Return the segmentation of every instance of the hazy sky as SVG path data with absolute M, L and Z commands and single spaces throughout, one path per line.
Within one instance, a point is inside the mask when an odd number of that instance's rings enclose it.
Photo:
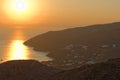
M 50 16 L 52 21 L 58 23 L 68 24 L 69 26 L 69 24 L 74 25 L 88 24 L 99 23 L 104 23 L 109 22 L 120 21 L 120 0 L 49 0 L 49 1 L 51 4 L 50 9 L 51 7 L 51 12 L 52 12 Z
M 106 23 L 120 21 L 120 0 L 44 0 L 39 4 L 42 4 L 40 8 L 37 9 L 41 9 L 41 11 L 39 17 L 35 17 L 37 18 L 35 20 L 39 22 L 40 24 L 53 25 L 58 26 L 56 25 L 65 26 L 76 26 L 92 24 L 101 23 Z M 37 19 L 38 18 L 40 19 Z

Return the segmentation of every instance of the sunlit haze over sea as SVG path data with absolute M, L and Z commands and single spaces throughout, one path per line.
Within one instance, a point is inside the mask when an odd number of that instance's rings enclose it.
M 40 61 L 47 61 L 52 59 L 46 56 L 48 54 L 44 52 L 39 52 L 35 51 L 31 48 L 24 45 L 23 43 L 30 38 L 35 36 L 36 35 L 44 33 L 51 30 L 57 30 L 58 28 L 57 29 L 53 28 L 49 27 L 51 28 L 42 28 L 38 27 L 40 28 L 36 27 L 37 28 L 33 27 L 19 28 L 8 28 L 2 27 L 2 29 L 0 29 L 0 58 L 1 62 L 7 61 L 10 60 L 16 60 L 25 59 L 23 60 L 30 59 L 34 59 Z

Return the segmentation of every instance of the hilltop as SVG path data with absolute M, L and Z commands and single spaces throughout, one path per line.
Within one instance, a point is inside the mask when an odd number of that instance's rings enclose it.
M 49 52 L 48 56 L 54 59 L 53 60 L 53 61 L 44 62 L 44 64 L 50 65 L 58 68 L 65 69 L 70 69 L 79 67 L 86 64 L 93 64 L 99 62 L 107 61 L 109 59 L 116 58 L 120 58 L 120 36 L 119 38 L 120 32 L 120 22 L 115 22 L 117 23 L 101 24 L 93 25 L 81 27 L 72 28 L 58 31 L 50 31 L 46 33 L 36 36 L 28 40 L 24 43 L 25 45 L 30 46 L 34 48 L 34 50 L 46 52 Z
M 105 62 L 89 65 L 85 65 L 79 68 L 71 70 L 60 72 L 52 76 L 47 80 L 120 80 L 120 59 L 113 59 Z
M 49 66 L 44 65 L 41 63 L 37 61 L 33 60 L 17 60 L 13 61 L 8 61 L 0 64 L 0 80 L 41 80 L 45 79 L 45 78 L 50 76 L 61 71 L 61 70 L 53 68 Z
M 63 71 L 62 69 L 62 71 L 58 69 L 53 68 L 49 66 L 43 65 L 44 64 L 37 62 L 39 61 L 31 60 L 24 60 L 8 61 L 0 64 L 0 80 L 120 80 L 120 58 L 116 58 L 118 59 L 112 59 L 105 62 L 93 64 L 85 65 L 78 68 L 73 69 L 69 70 L 65 70 Z

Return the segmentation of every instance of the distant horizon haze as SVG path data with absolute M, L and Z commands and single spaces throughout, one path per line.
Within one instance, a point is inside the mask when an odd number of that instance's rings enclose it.
M 0 17 L 1 15 L 0 23 L 7 25 L 41 25 L 42 28 L 42 24 L 43 25 L 47 27 L 52 26 L 60 27 L 61 26 L 67 27 L 72 26 L 79 26 L 84 25 L 99 24 L 104 23 L 119 22 L 120 20 L 120 1 L 118 0 L 92 0 L 88 1 L 80 0 L 43 0 L 45 1 L 39 0 L 13 0 L 9 3 L 6 3 L 10 0 L 1 0 L 0 3 L 1 4 L 0 9 Z M 28 7 L 24 8 L 26 7 L 17 3 L 14 2 L 16 1 L 23 1 L 23 5 L 24 4 Z M 15 7 L 15 11 L 14 9 Z M 23 12 L 22 10 L 23 8 Z M 16 5 L 18 6 L 15 6 Z

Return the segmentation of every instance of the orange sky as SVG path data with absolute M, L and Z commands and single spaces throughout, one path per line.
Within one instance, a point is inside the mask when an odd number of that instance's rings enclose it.
M 26 13 L 29 15 L 24 15 L 23 14 L 24 18 L 20 20 L 18 20 L 15 18 L 14 18 L 15 20 L 11 19 L 8 17 L 8 13 L 7 15 L 1 10 L 3 9 L 1 5 L 0 10 L 0 19 L 1 17 L 0 21 L 1 23 L 10 24 L 38 24 L 55 25 L 72 26 L 86 25 L 91 24 L 102 23 L 113 22 L 120 21 L 120 0 L 30 0 L 33 1 L 38 1 L 36 5 L 36 3 L 32 4 L 31 2 L 31 11 L 33 12 Z M 35 12 L 34 10 L 32 11 L 33 6 L 37 6 L 33 9 L 35 9 Z M 34 15 L 32 15 L 32 19 L 30 13 L 34 13 Z M 11 17 L 14 17 L 14 15 L 11 15 Z M 1 4 L 3 4 L 1 0 Z M 29 0 L 28 0 L 28 4 L 29 2 Z M 9 8 L 8 5 L 7 7 Z M 14 13 L 13 11 L 12 13 Z
M 45 18 L 44 18 L 46 14 L 46 11 L 44 10 L 45 6 L 44 7 L 43 1 L 37 0 L 3 0 L 1 1 L 0 2 L 0 6 L 1 4 L 0 11 L 0 16 L 1 20 L 0 18 L 0 23 L 7 24 L 30 24 L 43 23 Z M 23 10 L 19 8 L 19 3 L 22 3 L 20 2 L 25 3 L 25 7 L 26 5 L 25 10 L 23 6 Z M 17 8 L 16 6 L 17 4 Z

